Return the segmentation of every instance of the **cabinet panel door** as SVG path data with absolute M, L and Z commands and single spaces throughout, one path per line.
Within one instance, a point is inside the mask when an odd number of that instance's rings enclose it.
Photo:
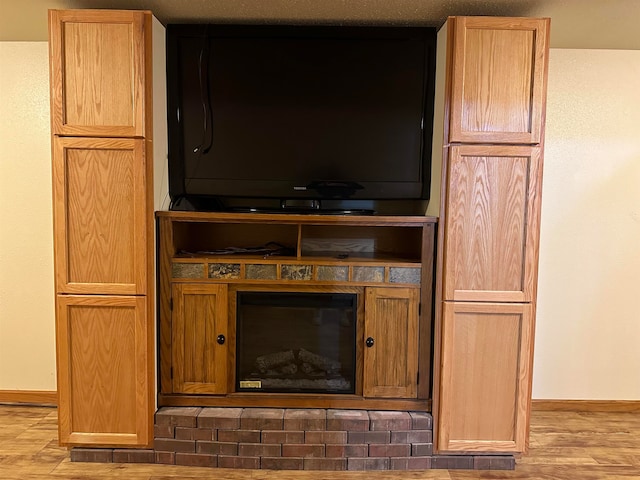
M 452 33 L 449 38 L 452 44 L 451 97 L 451 107 L 449 141 L 453 143 L 503 143 L 540 144 L 546 92 L 546 74 L 548 59 L 548 41 L 549 19 L 481 17 L 454 17 Z
M 58 293 L 127 294 L 146 294 L 146 274 L 147 262 L 146 247 L 148 223 L 145 194 L 145 165 L 143 140 L 124 139 L 66 138 L 54 137 L 53 169 L 54 185 L 54 221 L 56 288 Z
M 532 344 L 533 318 L 531 304 L 487 304 L 444 302 L 440 387 L 439 418 L 437 431 L 439 452 L 522 452 L 526 449 L 531 388 Z
M 59 431 L 60 443 L 64 445 L 145 446 L 152 441 L 152 411 L 153 386 L 150 382 L 153 366 L 148 347 L 150 341 L 147 322 L 146 297 L 72 296 L 58 295 L 57 300 L 57 347 L 59 408 Z
M 226 284 L 175 284 L 172 289 L 173 308 L 172 347 L 173 389 L 174 393 L 199 393 L 220 394 L 228 392 L 228 305 Z M 223 344 L 218 343 L 219 334 L 226 338 Z
M 418 324 L 419 290 L 410 288 L 382 288 L 372 287 L 366 289 L 365 308 L 365 329 L 364 338 L 373 340 L 372 346 L 364 345 L 364 368 L 363 395 L 367 397 L 417 398 L 418 348 Z
M 51 97 L 52 133 L 56 135 L 129 137 L 144 136 L 145 84 L 145 35 L 150 36 L 150 15 L 143 12 L 107 10 L 50 10 L 49 14 L 50 44 Z
M 450 148 L 444 230 L 444 300 L 471 301 L 527 302 L 535 298 L 537 269 L 540 196 L 541 192 L 540 151 L 537 147 L 491 146 L 459 146 Z

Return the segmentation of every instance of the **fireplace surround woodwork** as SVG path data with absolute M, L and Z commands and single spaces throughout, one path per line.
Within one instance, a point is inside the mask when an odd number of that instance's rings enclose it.
M 393 216 L 356 216 L 277 214 L 158 212 L 159 270 L 159 350 L 160 406 L 209 406 L 366 409 L 427 411 L 430 406 L 430 388 L 434 243 L 436 219 L 432 217 Z M 236 376 L 236 317 L 238 292 L 258 293 L 355 294 L 355 393 L 283 393 L 249 392 L 238 387 Z M 287 248 L 284 254 L 252 253 L 256 248 L 274 244 Z
M 451 453 L 457 458 L 527 451 L 534 335 L 549 19 L 482 17 L 450 17 L 438 41 L 447 64 L 438 72 L 442 86 L 444 136 L 437 257 L 434 283 L 434 218 L 424 217 L 226 214 L 158 212 L 158 251 L 154 243 L 153 218 L 154 135 L 152 117 L 152 63 L 165 53 L 152 40 L 152 13 L 110 10 L 69 10 L 49 12 L 52 120 L 57 367 L 60 444 L 71 446 L 152 448 L 157 334 L 158 343 L 158 404 L 162 407 L 223 407 L 432 412 L 435 453 Z M 265 292 L 343 292 L 358 295 L 355 394 L 326 395 L 234 392 L 233 353 L 237 291 Z M 294 253 L 279 256 L 198 254 L 231 246 L 258 246 L 273 242 L 293 248 Z M 194 305 L 212 314 L 200 322 L 204 333 L 226 328 L 225 342 L 214 350 L 218 337 L 193 333 Z M 206 359 L 207 368 L 184 367 L 186 358 Z M 86 59 L 99 59 L 103 62 L 86 69 Z M 161 169 L 163 156 L 156 155 L 155 166 Z

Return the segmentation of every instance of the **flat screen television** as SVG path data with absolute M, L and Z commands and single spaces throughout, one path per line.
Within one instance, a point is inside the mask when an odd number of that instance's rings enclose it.
M 347 205 L 367 205 L 368 201 L 424 200 L 429 198 L 435 63 L 435 29 L 419 27 L 376 27 L 184 24 L 167 26 L 167 83 L 169 150 L 169 188 L 173 209 L 211 209 L 294 206 Z

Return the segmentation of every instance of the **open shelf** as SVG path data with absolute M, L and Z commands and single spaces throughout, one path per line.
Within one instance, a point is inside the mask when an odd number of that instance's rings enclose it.
M 289 215 L 166 212 L 158 212 L 158 218 L 168 220 L 170 224 L 174 257 L 182 259 L 197 258 L 218 259 L 232 258 L 238 261 L 249 261 L 254 257 L 266 261 L 303 260 L 311 262 L 343 262 L 347 261 L 421 263 L 423 254 L 423 229 L 425 225 L 435 224 L 435 219 L 431 217 L 347 216 L 343 217 L 332 215 Z M 251 254 L 247 249 L 279 246 L 286 250 L 278 255 Z M 236 249 L 239 253 L 218 254 L 214 252 Z

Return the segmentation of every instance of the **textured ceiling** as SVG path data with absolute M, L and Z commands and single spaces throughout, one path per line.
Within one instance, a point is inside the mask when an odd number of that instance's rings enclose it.
M 551 46 L 557 48 L 591 48 L 640 49 L 640 37 L 637 24 L 640 19 L 640 0 L 0 0 L 0 41 L 44 41 L 47 37 L 46 11 L 50 8 L 114 8 L 151 10 L 162 23 L 221 22 L 257 23 L 324 23 L 339 24 L 424 25 L 441 26 L 448 15 L 546 16 L 552 19 Z

